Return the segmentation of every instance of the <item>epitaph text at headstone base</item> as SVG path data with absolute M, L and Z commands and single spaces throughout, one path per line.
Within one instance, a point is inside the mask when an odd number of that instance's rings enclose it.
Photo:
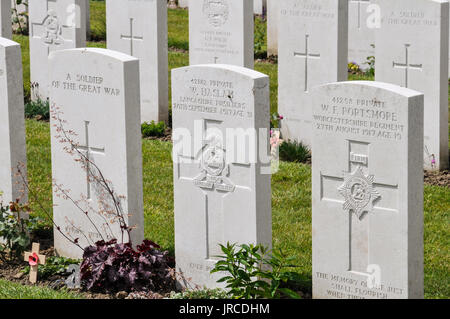
M 227 242 L 241 244 L 261 244 L 271 247 L 271 216 L 269 134 L 269 80 L 266 75 L 244 68 L 227 65 L 198 65 L 174 70 L 172 73 L 174 164 L 175 228 L 175 239 L 176 267 L 186 280 L 182 285 L 191 286 L 224 287 L 216 282 L 222 274 L 209 274 L 221 254 L 220 243 L 225 246 Z
M 326 85 L 314 89 L 313 96 L 314 105 L 313 176 L 312 226 L 313 240 L 313 298 L 354 299 L 390 299 L 423 298 L 423 172 L 422 168 L 423 124 L 423 97 L 421 93 L 390 84 L 375 82 L 345 82 Z
M 140 244 L 143 238 L 143 217 L 142 172 L 139 89 L 139 63 L 137 59 L 119 52 L 102 49 L 89 48 L 59 51 L 51 54 L 50 59 L 51 90 L 50 103 L 52 109 L 51 130 L 53 193 L 55 229 L 55 249 L 59 255 L 72 258 L 81 258 L 82 251 L 64 237 L 77 241 L 82 248 L 98 241 L 116 239 L 120 242 L 129 240 L 128 235 L 122 231 L 122 220 L 127 226 L 136 227 L 131 233 L 132 244 Z M 111 189 L 115 195 L 111 197 Z

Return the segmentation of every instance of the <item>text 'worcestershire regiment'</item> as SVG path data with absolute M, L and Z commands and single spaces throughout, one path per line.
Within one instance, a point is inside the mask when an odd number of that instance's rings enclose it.
M 321 104 L 320 111 L 316 108 L 314 116 L 315 125 L 317 129 L 327 131 L 334 133 L 348 133 L 366 137 L 373 137 L 382 139 L 397 140 L 402 140 L 402 136 L 404 132 L 404 125 L 398 122 L 398 116 L 396 112 L 386 110 L 386 102 L 373 100 L 357 99 L 338 97 L 333 97 L 329 104 Z

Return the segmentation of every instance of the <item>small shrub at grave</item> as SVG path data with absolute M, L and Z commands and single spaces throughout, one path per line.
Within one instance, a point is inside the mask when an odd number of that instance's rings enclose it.
M 294 258 L 286 258 L 281 251 L 271 251 L 267 248 L 261 245 L 241 245 L 238 247 L 234 244 L 227 243 L 228 246 L 220 245 L 224 256 L 218 256 L 219 259 L 211 273 L 216 273 L 221 272 L 226 275 L 218 280 L 219 283 L 225 282 L 231 296 L 237 299 L 246 299 L 267 298 L 271 299 L 286 298 L 300 299 L 300 295 L 287 287 L 287 285 L 301 280 L 298 273 L 286 271 L 286 268 L 292 268 L 297 266 L 288 263 Z
M 279 156 L 281 160 L 289 162 L 304 163 L 309 163 L 311 159 L 311 153 L 309 147 L 302 143 L 295 140 L 293 141 L 289 140 L 284 142 L 280 145 L 279 152 Z
M 23 218 L 24 213 L 29 212 L 29 208 L 28 205 L 22 205 L 17 201 L 15 202 L 11 202 L 9 206 L 4 206 L 0 201 L 0 236 L 3 240 L 0 244 L 0 259 L 5 260 L 16 258 L 21 258 L 22 254 L 30 244 L 30 228 L 33 223 L 33 219 Z
M 156 123 L 153 120 L 150 124 L 146 122 L 142 124 L 142 133 L 143 137 L 163 137 L 165 134 L 166 128 L 166 124 L 163 122 Z
M 175 289 L 175 279 L 173 270 L 169 265 L 173 263 L 170 259 L 167 252 L 161 252 L 158 245 L 150 241 L 146 240 L 134 250 L 131 244 L 127 243 L 117 244 L 116 239 L 109 242 L 101 241 L 85 249 L 80 270 L 82 287 L 88 290 L 97 291 L 118 292 L 116 291 L 137 292 L 142 291 L 169 292 Z
M 46 257 L 46 261 L 45 265 L 39 266 L 38 271 L 38 279 L 43 280 L 48 279 L 56 275 L 66 277 L 69 275 L 68 270 L 68 266 L 75 264 L 75 265 L 80 263 L 80 261 L 72 259 L 61 257 L 52 256 L 47 258 Z M 24 273 L 28 275 L 30 271 L 30 266 L 25 266 Z
M 36 101 L 28 101 L 25 106 L 25 117 L 28 118 L 32 118 L 34 119 L 48 121 L 50 117 L 49 101 L 44 101 L 40 99 Z

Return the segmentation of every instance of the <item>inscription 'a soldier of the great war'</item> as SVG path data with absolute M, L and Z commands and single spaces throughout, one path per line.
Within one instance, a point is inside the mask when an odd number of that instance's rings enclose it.
M 228 0 L 204 0 L 203 7 L 203 14 L 207 17 L 210 24 L 215 27 L 219 27 L 223 25 L 228 20 L 229 12 L 229 7 Z

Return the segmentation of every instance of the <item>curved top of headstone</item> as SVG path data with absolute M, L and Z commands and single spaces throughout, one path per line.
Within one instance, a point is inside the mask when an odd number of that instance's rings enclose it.
M 177 72 L 181 72 L 184 70 L 207 69 L 218 69 L 226 71 L 229 71 L 238 74 L 240 74 L 253 79 L 266 78 L 269 76 L 267 75 L 262 73 L 251 69 L 235 65 L 223 64 L 201 64 L 197 65 L 193 65 L 179 68 L 173 70 L 177 70 Z
M 6 38 L 0 37 L 0 46 L 4 47 L 15 46 L 20 46 L 20 44 L 16 42 Z
M 342 82 L 337 82 L 329 83 L 315 87 L 313 90 L 316 90 L 328 87 L 357 86 L 369 87 L 376 88 L 391 92 L 400 95 L 407 97 L 421 96 L 423 93 L 410 89 L 393 84 L 383 82 L 375 81 L 344 81 Z
M 51 60 L 60 55 L 64 55 L 70 52 L 74 53 L 77 52 L 84 53 L 88 53 L 92 55 L 96 55 L 104 57 L 109 57 L 117 60 L 123 62 L 127 62 L 134 61 L 138 60 L 138 59 L 134 57 L 117 51 L 100 48 L 77 48 L 75 49 L 68 49 L 64 50 L 54 51 L 49 54 L 49 60 Z

